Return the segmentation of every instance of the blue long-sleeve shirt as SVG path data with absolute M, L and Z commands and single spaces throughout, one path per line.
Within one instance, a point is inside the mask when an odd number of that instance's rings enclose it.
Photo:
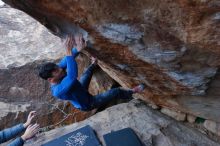
M 0 131 L 0 143 L 3 143 L 15 137 L 26 129 L 24 128 L 23 124 L 20 124 L 15 126 L 11 128 L 10 128 Z M 21 137 L 19 137 L 17 138 L 8 145 L 9 146 L 21 146 L 25 143 L 24 142 Z
M 75 60 L 76 55 L 77 57 L 78 52 L 74 47 L 72 50 L 72 56 L 66 56 L 60 61 L 59 66 L 60 67 L 67 70 L 66 71 L 67 75 L 64 77 L 60 83 L 51 85 L 52 94 L 56 97 L 63 100 L 69 100 L 75 108 L 81 109 L 82 110 L 86 110 L 91 106 L 92 96 L 81 84 L 77 79 L 78 75 L 78 69 L 77 64 Z

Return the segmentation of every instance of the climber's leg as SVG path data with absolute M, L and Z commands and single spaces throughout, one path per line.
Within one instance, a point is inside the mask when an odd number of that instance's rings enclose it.
M 80 78 L 79 82 L 81 83 L 84 88 L 88 90 L 89 84 L 91 80 L 93 73 L 94 70 L 96 66 L 96 64 L 93 64 L 89 65 L 89 66 L 85 71 Z
M 113 99 L 130 99 L 132 98 L 132 94 L 135 93 L 131 90 L 127 90 L 119 88 L 115 88 L 113 89 L 112 89 L 103 93 L 99 94 L 95 96 L 94 95 L 94 100 L 93 105 L 96 109 L 97 108 L 101 106 L 106 103 L 107 103 Z
M 143 91 L 145 87 L 143 84 L 141 84 L 137 86 L 132 89 L 127 90 L 125 89 L 119 88 L 115 88 L 105 92 L 97 95 L 95 96 L 94 97 L 93 105 L 91 105 L 95 108 L 97 108 L 101 106 L 106 103 L 107 103 L 113 99 L 132 99 L 132 94 L 137 93 L 139 93 Z

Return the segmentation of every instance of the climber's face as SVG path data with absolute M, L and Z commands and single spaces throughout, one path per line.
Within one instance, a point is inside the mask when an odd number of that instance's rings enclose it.
M 48 78 L 48 81 L 52 83 L 57 83 L 61 81 L 66 75 L 66 73 L 62 68 L 58 67 L 52 71 L 52 77 Z

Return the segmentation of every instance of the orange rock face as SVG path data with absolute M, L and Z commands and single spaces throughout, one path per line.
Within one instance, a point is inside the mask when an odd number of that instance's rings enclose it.
M 147 86 L 145 92 L 138 97 L 146 101 L 160 106 L 177 110 L 197 116 L 216 121 L 220 121 L 219 116 L 220 102 L 218 96 L 220 95 L 218 90 L 219 82 L 218 68 L 220 60 L 220 34 L 219 30 L 220 24 L 220 4 L 218 0 L 158 0 L 154 1 L 150 0 L 138 0 L 134 1 L 126 0 L 74 0 L 57 1 L 41 0 L 36 1 L 34 0 L 25 1 L 19 0 L 3 0 L 8 4 L 27 13 L 39 21 L 59 37 L 63 37 L 70 33 L 83 33 L 85 38 L 91 43 L 84 53 L 95 55 L 100 60 L 99 64 L 104 71 L 120 84 L 125 87 L 131 87 L 142 82 Z

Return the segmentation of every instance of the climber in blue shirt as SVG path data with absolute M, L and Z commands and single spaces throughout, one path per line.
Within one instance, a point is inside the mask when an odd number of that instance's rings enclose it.
M 39 125 L 37 124 L 31 125 L 31 123 L 33 119 L 36 115 L 36 113 L 35 111 L 31 111 L 28 116 L 26 123 L 22 124 L 19 124 L 11 128 L 10 128 L 0 131 L 0 143 L 3 143 L 10 140 L 11 139 L 15 138 L 16 136 L 25 131 L 25 132 L 22 136 L 17 138 L 11 142 L 8 146 L 23 146 L 24 142 L 29 139 L 33 137 L 39 130 Z M 26 132 L 25 130 L 26 128 Z
M 82 34 L 79 34 L 74 39 L 72 35 L 68 36 L 65 43 L 66 47 L 66 56 L 62 59 L 58 65 L 54 63 L 49 62 L 42 65 L 39 70 L 39 76 L 44 79 L 50 82 L 51 86 L 52 95 L 60 99 L 70 101 L 75 108 L 85 111 L 88 111 L 97 108 L 115 98 L 131 98 L 133 93 L 141 92 L 144 88 L 143 84 L 137 86 L 132 89 L 127 90 L 119 88 L 115 88 L 103 93 L 99 94 L 93 97 L 88 91 L 89 84 L 91 80 L 93 72 L 97 65 L 97 60 L 94 58 L 92 58 L 92 62 L 90 66 L 86 70 L 78 81 L 78 68 L 75 59 L 79 52 L 86 47 L 86 43 L 83 38 Z

